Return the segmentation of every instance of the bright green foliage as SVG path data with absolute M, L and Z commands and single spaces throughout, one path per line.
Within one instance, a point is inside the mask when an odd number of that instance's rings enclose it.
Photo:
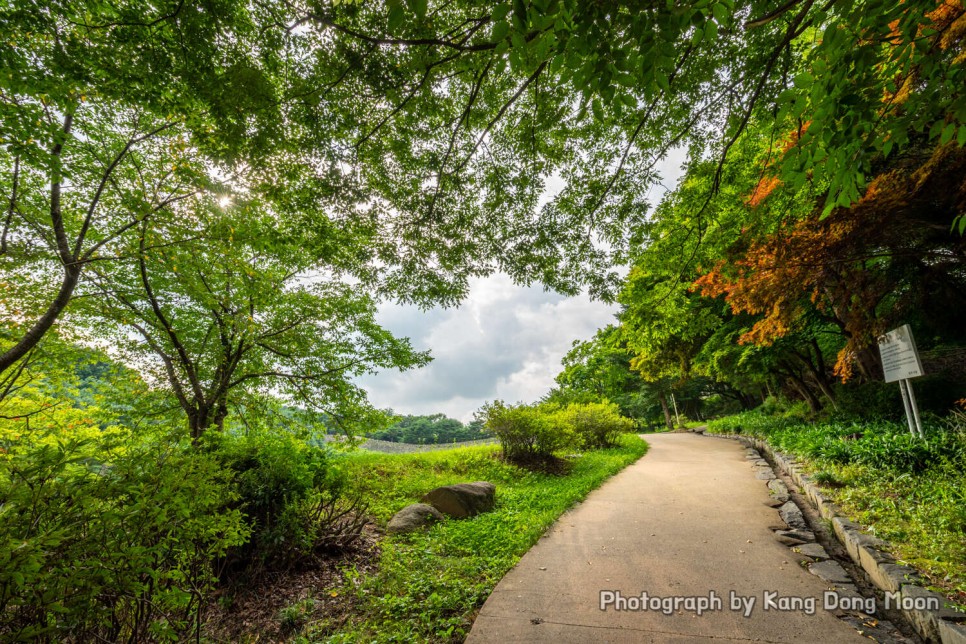
M 194 440 L 211 427 L 222 428 L 230 411 L 243 416 L 261 395 L 270 392 L 283 399 L 326 414 L 331 423 L 346 432 L 385 423 L 383 416 L 368 405 L 365 395 L 350 378 L 380 368 L 408 368 L 426 363 L 428 355 L 414 351 L 406 339 L 397 339 L 375 322 L 375 302 L 370 296 L 334 276 L 317 272 L 314 254 L 304 248 L 300 239 L 276 230 L 272 216 L 256 204 L 239 204 L 222 213 L 215 204 L 191 213 L 191 217 L 143 224 L 129 249 L 136 259 L 93 269 L 97 276 L 94 298 L 76 307 L 93 330 L 92 337 L 109 337 L 127 359 L 166 384 L 184 412 Z M 187 240 L 171 246 L 164 241 L 172 237 Z
M 594 449 L 610 447 L 618 443 L 622 434 L 632 431 L 634 424 L 632 420 L 621 415 L 619 407 L 606 401 L 591 403 L 572 403 L 562 406 L 550 402 L 541 404 L 508 406 L 500 400 L 483 406 L 480 416 L 488 430 L 494 433 L 500 441 L 504 457 L 512 462 L 526 463 L 548 459 L 572 449 Z
M 56 2 L 40 5 L 29 0 L 15 0 L 0 8 L 3 39 L 0 61 L 0 162 L 5 209 L 0 236 L 0 269 L 4 286 L 0 307 L 4 320 L 17 324 L 17 342 L 0 354 L 0 372 L 6 371 L 33 348 L 65 310 L 85 270 L 102 258 L 114 256 L 132 228 L 217 185 L 215 163 L 241 159 L 254 160 L 287 140 L 279 130 L 278 96 L 271 80 L 281 42 L 260 30 L 270 17 L 247 11 L 240 2 L 208 2 L 203 9 L 168 1 L 145 7 L 144 3 Z
M 184 640 L 195 636 L 197 614 L 208 599 L 214 581 L 212 561 L 246 540 L 249 534 L 239 512 L 224 507 L 233 497 L 227 473 L 211 458 L 197 453 L 178 441 L 152 440 L 137 444 L 127 437 L 123 452 L 105 463 L 102 459 L 117 446 L 117 436 L 100 441 L 63 438 L 51 445 L 47 442 L 0 457 L 0 611 L 4 616 L 0 634 L 4 640 L 24 641 L 53 640 Z
M 558 413 L 562 415 L 565 423 L 571 426 L 576 434 L 581 445 L 587 449 L 596 449 L 614 446 L 618 444 L 622 435 L 632 431 L 635 423 L 630 419 L 622 416 L 617 405 L 613 403 L 601 402 L 599 403 L 575 404 L 569 405 Z
M 739 433 L 765 439 L 777 449 L 798 458 L 810 472 L 820 473 L 819 480 L 835 482 L 825 492 L 852 517 L 892 544 L 898 557 L 922 570 L 933 585 L 961 605 L 966 605 L 966 545 L 962 538 L 966 525 L 966 434 L 954 425 L 948 427 L 926 426 L 926 440 L 912 436 L 904 425 L 891 423 L 808 423 L 793 412 L 771 417 L 756 411 L 709 422 L 709 431 L 725 433 Z
M 563 451 L 575 448 L 579 445 L 579 438 L 572 425 L 561 410 L 535 405 L 523 405 L 507 406 L 500 400 L 486 405 L 481 409 L 480 416 L 485 422 L 487 429 L 499 438 L 505 458 L 511 461 L 525 462 L 533 460 L 546 460 Z
M 500 461 L 496 447 L 477 447 L 415 455 L 354 454 L 346 456 L 346 469 L 354 488 L 371 496 L 373 512 L 382 522 L 433 487 L 472 480 L 487 480 L 498 486 L 496 510 L 466 520 L 441 522 L 426 531 L 390 538 L 382 543 L 379 568 L 371 573 L 350 575 L 345 585 L 332 591 L 350 596 L 360 609 L 344 625 L 320 624 L 306 628 L 306 638 L 338 642 L 442 641 L 465 638 L 473 617 L 497 583 L 562 513 L 609 477 L 642 456 L 648 446 L 637 437 L 624 436 L 619 447 L 585 453 L 575 461 L 572 469 L 564 476 L 535 473 Z

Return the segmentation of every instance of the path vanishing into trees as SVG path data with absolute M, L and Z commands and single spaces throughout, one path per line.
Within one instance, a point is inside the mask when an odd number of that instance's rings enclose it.
M 643 458 L 615 476 L 559 521 L 496 587 L 475 622 L 467 642 L 721 642 L 869 642 L 850 625 L 822 607 L 827 584 L 797 564 L 796 554 L 778 542 L 769 526 L 782 523 L 775 509 L 768 506 L 767 486 L 755 476 L 742 446 L 735 441 L 689 433 L 646 435 L 651 448 Z M 620 591 L 624 597 L 709 597 L 712 590 L 722 601 L 721 607 L 698 616 L 695 609 L 681 606 L 669 616 L 659 611 L 600 610 L 601 590 Z M 774 598 L 816 598 L 816 611 L 765 609 L 766 592 Z M 731 610 L 729 596 L 733 592 L 739 597 L 756 599 L 746 618 L 743 609 Z

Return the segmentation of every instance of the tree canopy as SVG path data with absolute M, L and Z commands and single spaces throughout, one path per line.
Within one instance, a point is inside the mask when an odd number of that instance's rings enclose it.
M 784 242 L 796 242 L 796 262 L 839 262 L 836 253 L 889 252 L 887 275 L 860 286 L 870 307 L 885 306 L 893 275 L 956 274 L 959 250 L 939 230 L 965 226 L 953 171 L 966 137 L 963 66 L 964 10 L 959 0 L 784 2 L 714 0 L 629 7 L 619 3 L 570 0 L 333 2 L 242 3 L 232 0 L 199 3 L 65 2 L 44 5 L 18 0 L 4 6 L 0 115 L 5 209 L 0 252 L 5 287 L 0 306 L 7 327 L 0 372 L 15 370 L 80 295 L 94 300 L 129 289 L 131 273 L 157 243 L 200 259 L 215 249 L 204 240 L 170 237 L 181 221 L 216 204 L 248 204 L 282 238 L 297 239 L 307 258 L 298 268 L 337 277 L 373 295 L 412 302 L 453 304 L 465 295 L 469 278 L 502 269 L 518 281 L 613 298 L 623 287 L 614 263 L 636 264 L 624 299 L 637 322 L 627 345 L 641 347 L 634 367 L 663 377 L 704 357 L 743 365 L 764 357 L 723 343 L 708 356 L 706 338 L 772 339 L 793 329 L 822 345 L 827 322 L 848 337 L 833 364 L 845 375 L 853 353 L 858 359 L 889 316 L 845 310 L 827 272 L 764 273 L 770 257 L 790 259 Z M 647 201 L 659 161 L 676 146 L 690 150 L 689 179 L 653 214 Z M 939 185 L 951 189 L 928 222 L 918 214 L 873 243 L 862 232 L 914 209 Z M 722 331 L 712 299 L 727 293 L 732 315 L 753 315 L 769 305 L 773 313 L 754 323 L 752 333 Z M 644 316 L 635 289 L 696 322 L 676 331 Z M 876 258 L 841 265 L 838 279 L 858 284 Z M 819 297 L 768 293 L 766 273 L 775 287 L 794 281 Z M 660 268 L 643 258 L 663 247 L 677 260 Z M 933 260 L 923 265 L 898 259 L 927 249 Z M 945 289 L 956 289 L 958 278 L 937 277 Z

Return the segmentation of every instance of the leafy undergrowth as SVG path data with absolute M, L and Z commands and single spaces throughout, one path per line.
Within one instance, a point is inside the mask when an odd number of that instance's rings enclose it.
M 891 423 L 835 423 L 806 424 L 794 418 L 768 416 L 754 411 L 710 422 L 708 431 L 720 433 L 739 433 L 767 440 L 773 447 L 800 460 L 813 479 L 848 515 L 891 544 L 896 558 L 922 571 L 929 584 L 961 607 L 966 606 L 966 433 L 943 427 L 926 427 L 926 439 L 912 437 L 905 426 Z
M 396 511 L 415 501 L 435 486 L 486 479 L 497 486 L 496 510 L 467 520 L 446 520 L 423 532 L 385 537 L 381 542 L 379 561 L 373 570 L 359 573 L 348 567 L 343 586 L 326 591 L 328 596 L 340 595 L 351 603 L 351 610 L 336 619 L 308 616 L 296 641 L 313 642 L 444 642 L 464 640 L 475 615 L 497 582 L 562 514 L 602 482 L 644 454 L 648 446 L 636 436 L 624 436 L 619 447 L 590 451 L 572 458 L 573 465 L 566 476 L 532 473 L 500 461 L 498 447 L 488 446 L 419 454 L 394 455 L 371 453 L 346 454 L 342 463 L 356 489 L 364 493 L 379 524 L 383 526 Z

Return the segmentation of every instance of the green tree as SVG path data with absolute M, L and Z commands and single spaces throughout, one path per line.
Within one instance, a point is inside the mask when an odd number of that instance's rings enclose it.
M 95 285 L 102 296 L 85 303 L 87 319 L 96 322 L 95 336 L 108 336 L 126 359 L 168 386 L 188 420 L 192 438 L 196 440 L 211 427 L 221 429 L 230 411 L 257 410 L 260 394 L 271 393 L 320 412 L 348 432 L 374 423 L 383 417 L 367 404 L 364 392 L 351 381 L 352 376 L 379 368 L 409 368 L 426 363 L 428 355 L 414 351 L 407 340 L 396 339 L 374 321 L 375 301 L 355 287 L 319 271 L 315 254 L 304 249 L 299 239 L 278 232 L 270 215 L 258 209 L 257 204 L 239 204 L 222 213 L 215 204 L 158 227 L 144 221 L 130 253 L 136 260 L 97 267 Z M 173 236 L 193 240 L 171 245 L 162 243 Z
M 5 207 L 0 238 L 0 268 L 5 286 L 0 311 L 17 329 L 17 339 L 0 354 L 0 372 L 4 372 L 29 353 L 64 312 L 86 267 L 115 254 L 138 225 L 196 192 L 213 188 L 213 161 L 253 158 L 275 143 L 279 119 L 274 92 L 266 77 L 281 43 L 259 35 L 268 17 L 234 2 L 208 2 L 203 8 L 165 1 L 148 7 L 142 3 L 54 2 L 39 8 L 33 1 L 6 2 L 0 14 L 4 44 L 0 64 L 0 160 Z

